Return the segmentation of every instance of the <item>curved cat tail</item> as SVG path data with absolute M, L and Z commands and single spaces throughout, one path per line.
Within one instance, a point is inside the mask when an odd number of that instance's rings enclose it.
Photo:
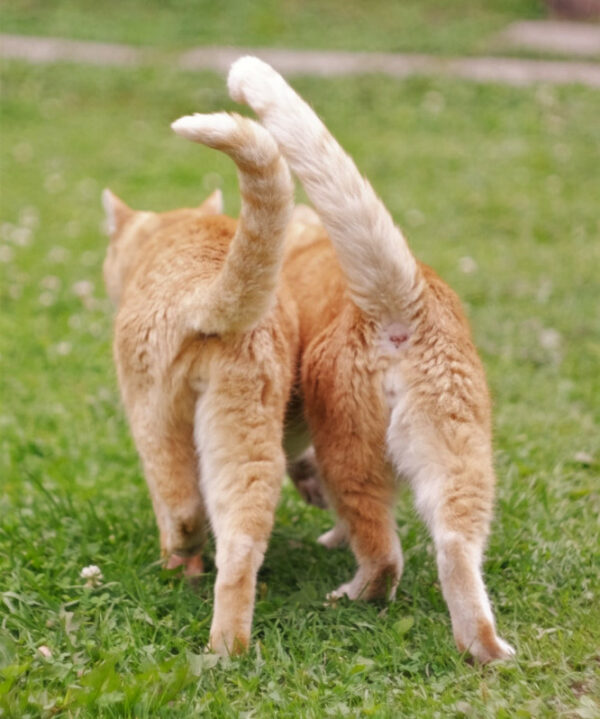
M 293 184 L 288 167 L 271 135 L 255 121 L 234 114 L 216 113 L 207 115 L 197 114 L 178 119 L 170 126 L 177 134 L 221 151 L 229 155 L 237 165 L 242 202 L 239 221 L 223 269 L 208 288 L 208 297 L 204 296 L 196 330 L 219 334 L 250 329 L 265 315 L 273 301 L 283 254 L 283 239 L 293 206 Z
M 409 308 L 419 297 L 421 284 L 419 267 L 400 230 L 395 226 L 389 213 L 367 180 L 361 176 L 353 161 L 343 150 L 308 104 L 297 94 L 273 68 L 255 57 L 242 57 L 231 66 L 228 79 L 229 93 L 234 100 L 248 104 L 259 116 L 263 124 L 276 140 L 282 152 L 303 184 L 334 244 L 354 302 L 368 314 L 378 319 L 397 320 L 406 318 Z

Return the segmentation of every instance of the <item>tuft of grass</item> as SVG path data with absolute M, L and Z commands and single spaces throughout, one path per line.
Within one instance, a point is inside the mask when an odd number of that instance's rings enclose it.
M 494 36 L 510 22 L 523 19 L 535 19 L 543 15 L 543 5 L 537 0 L 456 0 L 450 3 L 439 0 L 405 0 L 398 2 L 383 0 L 289 0 L 283 3 L 272 0 L 242 1 L 222 3 L 174 0 L 106 0 L 101 4 L 88 0 L 63 0 L 51 3 L 40 0 L 13 0 L 0 6 L 0 24 L 5 32 L 140 44 L 170 50 L 199 45 L 216 45 L 410 52 L 426 52 L 438 54 L 470 54 L 498 50 Z
M 354 564 L 348 551 L 328 552 L 314 542 L 331 521 L 325 513 L 305 506 L 286 484 L 273 536 L 259 579 L 252 649 L 247 656 L 226 662 L 204 653 L 212 607 L 212 548 L 208 549 L 209 570 L 196 589 L 158 566 L 157 534 L 147 492 L 118 399 L 110 349 L 111 313 L 102 288 L 101 267 L 106 241 L 101 232 L 100 190 L 107 184 L 136 208 L 161 209 L 197 203 L 216 186 L 222 186 L 232 215 L 239 206 L 234 168 L 226 158 L 173 137 L 168 124 L 181 113 L 231 108 L 221 78 L 155 69 L 136 71 L 6 63 L 3 69 L 0 248 L 0 395 L 0 717 L 264 717 L 430 717 L 592 717 L 598 714 L 600 615 L 596 594 L 599 583 L 600 355 L 599 286 L 600 94 L 577 87 L 526 90 L 432 79 L 391 80 L 379 77 L 297 81 L 298 89 L 310 100 L 371 180 L 408 236 L 417 255 L 435 267 L 460 294 L 469 313 L 495 398 L 498 507 L 485 573 L 502 634 L 519 648 L 516 662 L 484 668 L 469 665 L 455 651 L 427 534 L 413 511 L 409 492 L 401 490 L 397 516 L 407 564 L 397 600 L 391 604 L 341 603 L 325 608 L 324 594 L 351 575 Z M 80 570 L 97 563 L 105 577 L 98 588 L 85 588 Z

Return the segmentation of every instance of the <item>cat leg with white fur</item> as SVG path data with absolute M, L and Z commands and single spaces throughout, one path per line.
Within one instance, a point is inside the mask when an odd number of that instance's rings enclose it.
M 244 650 L 249 645 L 255 597 L 257 574 L 262 563 L 273 524 L 275 511 L 285 470 L 285 460 L 281 444 L 282 420 L 286 395 L 275 388 L 285 385 L 273 381 L 273 390 L 262 391 L 264 403 L 253 402 L 254 395 L 261 395 L 261 380 L 240 370 L 238 398 L 230 396 L 226 404 L 222 403 L 223 386 L 237 379 L 233 366 L 225 376 L 211 378 L 208 389 L 196 407 L 195 436 L 202 466 L 202 489 L 215 538 L 217 575 L 214 592 L 214 610 L 210 633 L 210 648 L 221 654 L 233 654 Z
M 491 464 L 490 400 L 483 370 L 473 345 L 467 322 L 456 295 L 434 272 L 415 259 L 404 237 L 377 195 L 311 108 L 301 99 L 276 71 L 256 58 L 244 57 L 233 64 L 227 81 L 232 98 L 250 105 L 260 117 L 303 184 L 328 233 L 347 284 L 347 295 L 356 309 L 355 322 L 345 327 L 342 312 L 321 333 L 328 336 L 317 355 L 314 337 L 303 357 L 303 380 L 307 410 L 324 479 L 337 512 L 348 524 L 351 545 L 360 565 L 356 578 L 340 589 L 352 597 L 368 563 L 363 555 L 370 537 L 361 537 L 361 515 L 367 505 L 377 528 L 374 537 L 385 536 L 385 508 L 370 501 L 382 486 L 370 479 L 366 467 L 357 483 L 354 474 L 336 470 L 345 460 L 342 452 L 332 461 L 336 445 L 318 440 L 327 423 L 337 432 L 351 412 L 363 413 L 381 391 L 390 413 L 379 421 L 385 440 L 374 441 L 364 429 L 354 435 L 348 453 L 364 442 L 392 461 L 396 472 L 412 484 L 417 504 L 435 540 L 442 590 L 449 607 L 456 643 L 482 661 L 511 657 L 514 650 L 496 634 L 493 616 L 481 573 L 482 554 L 491 518 L 495 477 Z M 363 353 L 357 352 L 351 372 L 331 371 L 344 347 L 331 342 L 341 328 L 345 342 L 364 340 Z M 370 372 L 380 379 L 378 391 L 361 390 L 358 377 Z M 355 398 L 355 410 L 345 404 L 343 388 Z M 370 337 L 360 331 L 360 325 L 374 327 Z M 331 393 L 329 383 L 334 381 L 340 390 Z M 353 495 L 359 487 L 364 505 Z

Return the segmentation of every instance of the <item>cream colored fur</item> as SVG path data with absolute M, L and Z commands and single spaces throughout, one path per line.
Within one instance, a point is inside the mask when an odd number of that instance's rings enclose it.
M 339 524 L 320 540 L 331 547 L 348 538 L 359 565 L 355 577 L 332 593 L 353 598 L 393 595 L 404 567 L 393 514 L 394 474 L 404 477 L 412 484 L 417 507 L 433 535 L 443 594 L 448 605 L 457 646 L 484 661 L 512 656 L 514 650 L 497 635 L 493 615 L 481 574 L 483 551 L 491 521 L 495 478 L 492 463 L 490 405 L 484 374 L 458 299 L 431 269 L 415 260 L 403 236 L 372 189 L 315 114 L 272 68 L 255 58 L 246 57 L 232 65 L 228 82 L 232 97 L 253 107 L 304 185 L 328 234 L 314 222 L 314 217 L 302 218 L 289 229 L 283 276 L 293 289 L 298 308 L 302 359 L 302 392 L 325 492 L 339 516 Z
M 260 126 L 247 123 L 237 116 L 222 113 L 218 115 L 196 115 L 183 117 L 172 123 L 172 129 L 179 135 L 233 155 L 241 170 L 239 177 L 241 194 L 244 199 L 236 232 L 231 245 L 226 265 L 206 291 L 202 288 L 189 296 L 189 315 L 193 320 L 195 329 L 207 333 L 218 333 L 250 329 L 265 313 L 273 301 L 283 254 L 281 238 L 290 216 L 290 202 L 291 184 L 282 162 L 268 136 L 261 132 Z M 278 173 L 262 175 L 246 172 L 244 168 L 265 168 L 269 174 L 274 166 L 278 167 Z M 232 147 L 230 138 L 238 133 L 241 126 L 245 135 L 238 140 L 240 144 Z
M 190 576 L 201 573 L 206 518 L 210 521 L 216 540 L 217 580 L 209 646 L 221 653 L 238 651 L 248 645 L 253 612 L 256 576 L 266 548 L 285 467 L 282 439 L 284 413 L 296 367 L 298 333 L 295 303 L 280 280 L 284 233 L 292 205 L 292 185 L 287 167 L 268 132 L 252 121 L 223 113 L 182 119 L 173 125 L 178 133 L 229 154 L 238 165 L 242 198 L 240 222 L 220 215 L 222 200 L 218 192 L 197 209 L 183 209 L 164 213 L 134 212 L 109 191 L 102 193 L 111 235 L 104 270 L 108 293 L 116 304 L 114 354 L 122 397 L 144 469 L 160 532 L 161 550 L 169 567 L 183 565 Z
M 417 273 L 416 262 L 399 230 L 367 180 L 358 173 L 352 160 L 343 152 L 316 115 L 269 65 L 249 56 L 238 61 L 232 66 L 228 80 L 229 90 L 233 100 L 250 104 L 283 149 L 289 162 L 301 180 L 334 244 L 343 248 L 338 257 L 346 277 L 353 300 L 363 310 L 379 319 L 396 317 L 407 299 L 413 296 Z M 289 122 L 288 107 L 294 107 L 294 123 Z M 314 154 L 307 147 L 318 153 L 319 161 L 314 163 Z M 343 197 L 343 212 L 340 212 L 340 201 Z

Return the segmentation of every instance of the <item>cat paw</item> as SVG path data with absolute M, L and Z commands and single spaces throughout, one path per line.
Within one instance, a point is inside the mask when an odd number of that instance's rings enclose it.
M 510 659 L 516 656 L 516 651 L 514 647 L 513 647 L 504 640 L 499 637 L 497 638 L 499 653 L 497 659 Z
M 332 549 L 340 547 L 347 543 L 347 535 L 345 529 L 337 524 L 333 528 L 318 537 L 317 542 L 328 549 Z
M 314 451 L 312 447 L 307 450 L 299 457 L 288 463 L 287 470 L 289 476 L 299 493 L 306 503 L 323 509 L 327 508 L 328 505 Z
M 477 640 L 469 647 L 469 651 L 472 656 L 481 663 L 488 663 L 492 661 L 499 661 L 512 659 L 516 653 L 514 648 L 500 637 L 495 636 L 492 643 L 488 642 L 482 644 Z
M 169 558 L 166 564 L 166 569 L 175 569 L 179 567 L 184 567 L 184 576 L 190 579 L 196 578 L 204 573 L 204 569 L 203 560 L 201 554 L 196 554 L 189 556 L 183 557 L 173 553 Z
M 339 586 L 338 588 L 330 592 L 326 596 L 327 603 L 334 603 L 341 598 L 346 597 L 351 600 L 355 600 L 359 598 L 361 593 L 357 587 L 356 587 L 352 581 Z
M 351 581 L 343 584 L 328 594 L 326 598 L 328 602 L 334 602 L 344 597 L 354 601 L 359 599 L 366 600 L 372 598 L 372 586 L 365 572 L 359 568 L 359 569 Z
M 401 554 L 382 561 L 370 563 L 364 563 L 360 566 L 352 580 L 348 583 L 343 584 L 327 596 L 330 602 L 345 596 L 352 600 L 360 599 L 367 600 L 382 598 L 393 601 L 402 574 L 403 562 Z
M 223 630 L 211 629 L 209 643 L 208 650 L 223 657 L 240 655 L 246 652 L 249 644 L 249 636 L 244 636 Z
M 456 644 L 460 651 L 465 651 L 465 649 L 479 662 L 483 664 L 497 660 L 509 660 L 515 656 L 515 649 L 509 644 L 497 635 L 493 624 L 486 620 L 480 620 L 477 625 L 477 630 L 474 638 L 470 641 L 465 641 L 455 636 Z
M 298 492 L 304 501 L 308 504 L 322 509 L 326 509 L 328 505 L 326 499 L 323 494 L 321 484 L 317 477 L 307 477 L 300 479 L 291 478 L 294 483 Z

